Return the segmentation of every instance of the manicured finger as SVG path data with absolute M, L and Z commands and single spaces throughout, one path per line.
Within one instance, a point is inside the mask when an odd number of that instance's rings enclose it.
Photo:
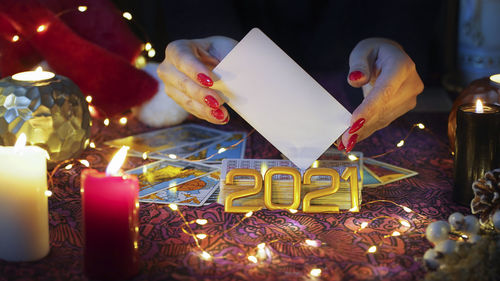
M 165 54 L 166 59 L 177 69 L 181 72 L 195 81 L 200 85 L 206 87 L 211 87 L 213 84 L 212 74 L 210 70 L 203 64 L 195 54 L 196 48 L 187 40 L 178 40 L 169 44 L 166 49 Z
M 349 72 L 347 80 L 350 85 L 354 87 L 360 87 L 370 81 L 372 69 L 371 66 L 372 66 L 376 55 L 375 52 L 374 46 L 364 41 L 359 42 L 350 53 L 349 62 Z
M 183 73 L 177 70 L 173 65 L 169 64 L 160 65 L 158 73 L 161 79 L 167 84 L 176 88 L 180 91 L 184 93 L 193 99 L 213 109 L 219 108 L 223 103 L 223 101 L 215 91 L 205 87 L 201 86 Z

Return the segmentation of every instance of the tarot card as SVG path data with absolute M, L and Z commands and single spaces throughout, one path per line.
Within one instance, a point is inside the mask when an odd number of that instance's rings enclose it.
M 148 158 L 161 160 L 164 159 L 172 159 L 172 155 L 175 155 L 176 158 L 183 158 L 181 159 L 187 158 L 201 150 L 205 149 L 207 147 L 218 143 L 222 141 L 225 137 L 213 139 L 206 141 L 188 145 L 169 149 L 159 151 L 151 153 L 148 153 Z M 139 154 L 135 153 L 136 156 L 143 156 Z
M 364 179 L 363 186 L 368 187 L 377 187 L 375 186 L 383 185 L 403 179 L 418 175 L 418 172 L 396 166 L 369 158 L 365 158 L 363 163 L 364 167 L 365 175 Z
M 209 175 L 189 181 L 169 189 L 165 189 L 153 194 L 143 197 L 138 200 L 141 202 L 149 202 L 163 204 L 167 204 L 174 203 L 178 205 L 197 206 L 203 206 L 211 196 L 218 188 L 219 182 L 218 178 Z
M 108 145 L 117 147 L 126 146 L 130 146 L 130 152 L 140 153 L 141 154 L 145 152 L 151 153 L 195 144 L 212 140 L 222 137 L 227 136 L 227 133 L 219 130 L 209 128 L 194 124 L 188 124 L 154 131 L 105 142 Z
M 127 171 L 125 172 L 128 174 L 133 174 L 137 175 L 139 182 L 139 197 L 143 197 L 160 191 L 166 189 L 172 188 L 184 183 L 207 175 L 216 172 L 217 168 L 199 163 L 180 161 L 175 161 L 163 160 L 155 162 Z
M 246 146 L 246 142 L 247 132 L 232 132 L 229 137 L 219 142 L 216 142 L 209 146 L 204 148 L 200 149 L 187 158 L 193 160 L 198 160 L 205 159 L 204 163 L 220 164 L 223 159 L 228 159 L 230 158 L 235 159 L 244 158 L 245 150 Z M 225 149 L 224 152 L 217 154 L 221 149 Z M 234 147 L 230 147 L 241 141 L 243 141 Z M 210 157 L 209 160 L 205 158 Z

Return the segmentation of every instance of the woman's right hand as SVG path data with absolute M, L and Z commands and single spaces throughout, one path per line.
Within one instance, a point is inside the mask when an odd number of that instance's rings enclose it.
M 216 92 L 210 88 L 213 84 L 213 75 L 211 70 L 233 49 L 238 42 L 230 38 L 221 36 L 206 37 L 208 38 L 189 40 L 179 40 L 171 42 L 167 47 L 165 53 L 165 59 L 160 65 L 158 69 L 159 76 L 163 81 L 165 85 L 165 90 L 168 95 L 188 112 L 199 118 L 215 124 L 226 124 L 229 120 L 229 116 L 226 108 L 222 105 L 224 102 Z

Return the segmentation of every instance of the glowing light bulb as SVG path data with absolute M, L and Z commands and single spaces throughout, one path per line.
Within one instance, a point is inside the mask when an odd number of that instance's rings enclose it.
M 310 271 L 310 275 L 314 277 L 318 277 L 321 276 L 322 270 L 318 268 L 315 268 Z
M 145 151 L 142 155 L 143 160 L 146 160 L 148 157 L 148 153 L 146 152 Z
M 89 147 L 92 148 L 96 148 L 96 146 L 94 142 L 90 142 Z
M 293 214 L 297 213 L 299 211 L 295 209 L 289 209 L 288 211 Z
M 210 260 L 212 256 L 208 253 L 209 252 L 204 251 L 201 253 L 201 257 L 205 260 Z
M 318 241 L 314 240 L 306 239 L 305 241 L 305 245 L 306 244 L 309 246 L 315 247 L 319 247 L 320 243 Z
M 217 153 L 220 154 L 226 151 L 228 149 L 224 148 L 220 148 Z
M 119 123 L 123 125 L 126 125 L 128 121 L 126 117 L 123 117 L 119 119 Z
M 19 41 L 20 37 L 18 35 L 14 35 L 11 40 L 12 42 L 16 42 Z
M 257 263 L 258 261 L 258 259 L 254 256 L 248 256 L 248 260 L 254 263 Z
M 88 95 L 89 96 L 85 96 L 87 97 L 85 98 L 88 103 L 91 103 L 92 101 L 92 96 Z
M 39 27 L 38 25 L 37 32 L 41 33 L 39 32 L 42 32 L 46 30 L 46 25 L 40 25 Z
M 395 231 L 390 235 L 393 236 L 399 236 L 402 234 L 400 232 L 396 231 Z
M 250 217 L 253 215 L 253 211 L 249 211 L 251 212 L 247 212 L 245 215 L 245 217 L 249 218 Z
M 413 212 L 412 211 L 411 209 L 405 206 L 403 206 L 403 210 L 409 213 Z
M 107 126 L 111 123 L 110 122 L 109 118 L 106 118 L 103 122 L 105 126 Z
M 411 226 L 408 221 L 404 220 L 400 220 L 400 224 L 406 227 L 411 227 Z
M 78 161 L 80 162 L 80 163 L 86 167 L 89 167 L 90 165 L 89 161 L 84 159 Z
M 200 225 L 204 225 L 208 223 L 208 220 L 204 219 L 198 219 L 197 218 L 196 223 Z
M 156 52 L 153 48 L 149 50 L 148 53 L 148 57 L 153 58 L 156 54 Z
M 360 229 L 363 229 L 367 227 L 369 223 L 367 222 L 362 222 L 360 226 Z
M 197 238 L 202 240 L 203 239 L 207 238 L 207 235 L 202 233 L 203 234 L 197 234 L 196 236 Z
M 87 10 L 87 6 L 79 6 L 78 9 L 78 11 L 82 12 L 82 13 L 86 11 Z
M 358 157 L 354 156 L 356 155 L 350 154 L 348 156 L 349 160 L 354 161 L 358 160 Z
M 144 46 L 144 50 L 149 51 L 152 47 L 151 43 L 147 42 Z
M 374 245 L 370 247 L 369 248 L 367 251 L 369 253 L 375 253 L 377 251 L 377 247 Z
M 53 196 L 51 195 L 53 194 L 52 191 L 48 190 L 47 190 L 46 189 L 45 194 L 47 197 Z
M 260 251 L 261 250 L 265 249 L 266 245 L 265 243 L 261 243 L 257 245 L 257 247 Z
M 170 154 L 167 156 L 171 159 L 177 159 L 177 155 L 173 154 Z
M 65 168 L 66 170 L 70 170 L 73 166 L 72 164 L 68 164 Z
M 122 16 L 124 16 L 122 17 L 128 20 L 132 20 L 132 16 L 131 13 L 127 12 L 123 12 Z
M 400 140 L 402 141 L 398 142 L 396 146 L 398 147 L 402 147 L 405 143 L 405 141 L 404 140 Z
M 313 168 L 318 168 L 319 166 L 319 162 L 317 159 L 316 162 L 315 160 L 311 166 Z
M 177 205 L 172 203 L 173 204 L 169 204 L 170 209 L 172 209 L 174 211 L 178 210 L 178 206 Z
M 417 125 L 419 129 L 425 129 L 425 125 L 422 123 L 418 123 Z

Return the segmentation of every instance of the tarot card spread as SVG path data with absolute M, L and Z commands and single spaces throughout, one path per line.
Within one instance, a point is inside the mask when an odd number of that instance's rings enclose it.
M 349 126 L 351 114 L 259 29 L 253 28 L 217 66 L 213 71 L 220 79 L 214 83 L 213 89 L 220 91 L 225 101 L 251 125 L 288 158 L 300 168 L 305 169 L 311 165 Z

